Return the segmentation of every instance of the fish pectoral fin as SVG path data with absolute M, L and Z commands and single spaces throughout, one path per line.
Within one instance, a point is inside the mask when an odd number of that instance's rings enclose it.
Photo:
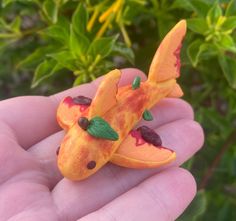
M 79 118 L 84 112 L 88 109 L 91 102 L 91 99 L 83 96 L 80 96 L 72 98 L 73 97 L 67 96 L 69 97 L 64 98 L 59 105 L 57 111 L 57 120 L 59 124 L 64 130 L 68 130 Z
M 117 101 L 116 94 L 117 96 L 118 89 L 118 85 L 121 75 L 121 71 L 117 69 L 110 71 L 104 78 L 99 87 L 91 105 L 89 112 L 89 118 L 91 118 L 95 116 L 101 116 L 114 106 L 116 105 Z
M 155 146 L 142 140 L 138 140 L 130 134 L 129 134 L 125 140 L 122 143 L 117 150 L 113 155 L 110 161 L 115 164 L 121 166 L 131 168 L 156 168 L 171 162 L 176 158 L 176 153 L 173 151 L 164 147 L 160 146 Z

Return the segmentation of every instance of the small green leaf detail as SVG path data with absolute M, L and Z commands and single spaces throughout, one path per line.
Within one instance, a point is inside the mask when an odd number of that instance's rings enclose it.
M 134 90 L 140 87 L 141 78 L 139 76 L 135 77 L 135 79 L 133 81 L 132 86 L 133 91 Z
M 143 114 L 143 119 L 147 121 L 152 121 L 153 119 L 153 117 L 150 111 L 149 110 L 145 110 Z
M 107 122 L 103 119 L 100 117 L 95 117 L 90 120 L 90 123 L 87 129 L 87 132 L 91 135 L 97 138 L 101 138 L 109 140 L 115 141 L 119 139 L 119 137 L 116 131 L 110 126 L 108 122 Z

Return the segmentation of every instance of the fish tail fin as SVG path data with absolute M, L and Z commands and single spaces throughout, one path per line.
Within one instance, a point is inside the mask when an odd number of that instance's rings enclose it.
M 182 41 L 186 33 L 186 20 L 182 20 L 176 24 L 172 29 L 165 37 L 161 43 L 155 54 L 149 69 L 148 81 L 157 83 L 169 80 L 178 78 L 180 75 L 180 65 L 181 67 L 180 58 L 180 52 L 182 45 Z

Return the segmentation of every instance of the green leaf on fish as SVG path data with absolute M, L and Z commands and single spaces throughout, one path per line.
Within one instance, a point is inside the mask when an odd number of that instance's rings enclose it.
M 146 110 L 145 110 L 143 114 L 143 119 L 147 121 L 152 121 L 153 119 L 153 117 L 150 111 Z
M 90 123 L 87 129 L 87 132 L 91 135 L 97 138 L 101 138 L 109 140 L 115 141 L 119 139 L 119 137 L 116 131 L 110 126 L 108 122 L 107 122 L 103 119 L 100 117 L 95 117 L 90 120 Z
M 132 86 L 133 91 L 134 90 L 140 87 L 140 84 L 141 78 L 138 76 L 134 78 L 136 79 L 133 80 Z

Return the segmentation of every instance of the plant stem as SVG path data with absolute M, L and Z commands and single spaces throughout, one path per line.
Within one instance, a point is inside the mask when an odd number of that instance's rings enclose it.
M 223 156 L 228 149 L 235 140 L 236 134 L 236 130 L 233 130 L 228 137 L 226 141 L 217 155 L 203 177 L 203 178 L 199 186 L 199 189 L 204 189 L 207 185 L 209 181 L 213 175 L 215 171 L 216 168 L 220 162 Z

